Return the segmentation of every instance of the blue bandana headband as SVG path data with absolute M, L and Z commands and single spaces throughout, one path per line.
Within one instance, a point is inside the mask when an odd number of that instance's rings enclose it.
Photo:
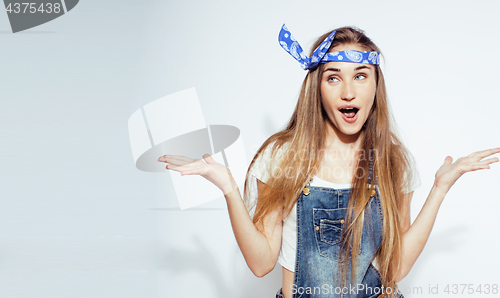
M 336 31 L 335 30 L 315 49 L 310 58 L 305 55 L 303 49 L 284 24 L 279 33 L 278 39 L 281 46 L 284 49 L 299 62 L 304 70 L 312 70 L 316 68 L 319 63 L 325 63 L 330 61 L 343 62 L 363 63 L 375 65 L 380 65 L 380 52 L 364 52 L 353 50 L 341 51 L 330 53 L 327 52 L 334 38 Z

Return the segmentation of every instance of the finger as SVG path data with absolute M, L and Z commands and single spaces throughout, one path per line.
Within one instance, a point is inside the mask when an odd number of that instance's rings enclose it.
M 494 159 L 491 159 L 490 158 L 489 163 L 487 161 L 482 161 L 473 163 L 469 163 L 461 166 L 460 168 L 463 172 L 464 173 L 478 170 L 485 169 L 490 169 L 490 168 L 489 164 L 490 164 L 496 161 L 490 161 Z
M 181 170 L 184 169 L 188 169 L 200 167 L 200 166 L 205 165 L 205 162 L 200 160 L 197 160 L 197 161 L 185 164 L 172 164 L 170 163 L 166 166 L 170 169 L 177 169 L 181 168 Z
M 184 166 L 185 165 L 183 165 L 167 164 L 166 167 L 167 169 L 171 169 L 172 170 L 177 169 Z
M 486 169 L 490 169 L 490 166 L 488 165 L 476 165 L 478 166 L 471 167 L 468 171 L 468 172 L 480 170 Z
M 168 160 L 166 159 L 174 160 L 178 160 L 186 157 L 182 156 L 176 155 L 163 155 L 158 158 L 159 161 Z
M 472 154 L 471 155 L 479 158 L 479 160 L 480 160 L 488 156 L 498 153 L 500 153 L 500 148 L 491 148 L 493 149 L 489 149 L 475 152 Z
M 157 160 L 160 161 L 177 165 L 184 165 L 195 162 L 196 160 L 183 156 L 173 155 L 164 155 Z
M 449 165 L 453 162 L 453 158 L 450 156 L 448 156 L 445 158 L 444 165 Z
M 484 160 L 479 161 L 478 163 L 482 165 L 488 165 L 499 161 L 499 158 L 495 157 L 493 158 L 491 158 Z
M 173 159 L 177 159 L 182 156 L 170 155 L 162 155 L 164 156 L 160 156 L 158 159 L 158 161 L 166 161 L 168 159 L 172 160 Z
M 184 156 L 176 155 L 165 155 L 166 159 L 181 163 L 189 163 L 195 161 L 192 159 Z

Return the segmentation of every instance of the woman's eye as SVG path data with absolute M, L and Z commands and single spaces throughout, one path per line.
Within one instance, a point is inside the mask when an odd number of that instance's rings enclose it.
M 367 78 L 366 77 L 366 75 L 362 74 L 358 74 L 355 78 L 355 79 L 360 80 Z
M 336 82 L 339 80 L 335 77 L 329 77 L 328 80 L 330 82 Z

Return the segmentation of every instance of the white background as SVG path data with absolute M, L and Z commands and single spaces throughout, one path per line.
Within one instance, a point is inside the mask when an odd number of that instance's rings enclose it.
M 168 174 L 141 172 L 134 167 L 128 138 L 127 119 L 134 111 L 157 98 L 192 87 L 196 87 L 207 124 L 233 125 L 241 130 L 249 162 L 261 142 L 284 126 L 292 113 L 304 74 L 297 62 L 278 45 L 277 35 L 284 22 L 308 53 L 314 38 L 337 27 L 351 25 L 362 27 L 382 50 L 385 57 L 383 65 L 391 106 L 403 140 L 417 160 L 422 186 L 415 192 L 411 217 L 416 217 L 432 185 L 434 174 L 448 154 L 456 158 L 478 150 L 500 146 L 498 51 L 499 5 L 497 1 L 182 1 L 82 0 L 72 11 L 56 20 L 26 31 L 12 34 L 6 13 L 0 13 L 0 125 L 1 138 L 0 237 L 0 297 L 118 297 L 122 298 L 143 297 L 273 297 L 280 286 L 281 277 L 280 266 L 262 280 L 254 277 L 248 269 L 236 244 L 222 198 L 194 210 L 179 211 Z M 498 229 L 500 165 L 493 165 L 492 169 L 467 174 L 456 183 L 443 203 L 427 246 L 410 273 L 400 284 L 407 297 L 432 297 L 427 288 L 437 286 L 441 296 L 447 284 L 499 284 Z M 423 294 L 411 294 L 407 287 L 422 287 Z M 451 297 L 478 297 L 458 294 Z

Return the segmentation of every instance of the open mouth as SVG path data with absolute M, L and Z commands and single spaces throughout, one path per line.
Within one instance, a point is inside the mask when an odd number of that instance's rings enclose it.
M 350 119 L 354 118 L 359 110 L 358 108 L 354 107 L 347 107 L 345 108 L 339 109 L 339 110 L 346 118 Z

